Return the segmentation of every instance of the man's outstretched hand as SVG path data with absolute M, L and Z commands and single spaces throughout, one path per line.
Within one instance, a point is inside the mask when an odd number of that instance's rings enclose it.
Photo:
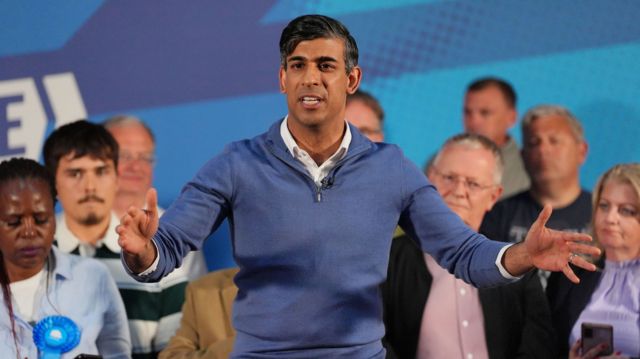
M 601 253 L 597 247 L 584 243 L 592 240 L 590 236 L 580 233 L 566 232 L 549 229 L 545 226 L 552 213 L 551 205 L 546 205 L 530 228 L 524 242 L 513 246 L 508 249 L 503 259 L 505 268 L 509 273 L 518 276 L 523 274 L 534 266 L 540 269 L 550 271 L 562 271 L 573 283 L 579 283 L 579 279 L 570 267 L 569 263 L 593 272 L 597 268 L 582 257 L 578 254 L 597 256 Z
M 118 243 L 123 251 L 123 256 L 129 268 L 135 273 L 141 273 L 152 265 L 157 255 L 155 245 L 150 241 L 157 230 L 159 221 L 157 206 L 157 191 L 152 188 L 147 191 L 146 198 L 146 210 L 131 206 L 126 213 L 121 219 L 120 224 L 115 230 L 119 236 Z

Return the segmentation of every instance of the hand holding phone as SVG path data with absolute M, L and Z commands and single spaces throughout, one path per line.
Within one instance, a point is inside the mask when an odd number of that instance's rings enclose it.
M 582 345 L 581 351 L 583 355 L 593 348 L 594 348 L 602 344 L 606 345 L 606 348 L 598 353 L 598 355 L 611 355 L 613 352 L 613 328 L 611 325 L 595 323 L 582 323 L 581 328 L 581 333 L 582 337 L 581 341 Z

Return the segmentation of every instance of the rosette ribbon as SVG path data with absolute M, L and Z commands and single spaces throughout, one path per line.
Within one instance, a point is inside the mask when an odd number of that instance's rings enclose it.
M 57 316 L 48 316 L 37 322 L 33 329 L 33 336 L 34 342 L 39 350 L 39 359 L 56 359 L 60 358 L 62 354 L 71 350 L 77 346 L 80 342 L 81 332 L 78 326 L 68 317 L 55 315 Z

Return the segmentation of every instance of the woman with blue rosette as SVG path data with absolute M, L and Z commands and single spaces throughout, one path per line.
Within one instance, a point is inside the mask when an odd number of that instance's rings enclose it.
M 113 280 L 104 265 L 96 260 L 65 254 L 52 247 L 55 230 L 54 206 L 56 194 L 54 180 L 43 166 L 34 161 L 25 159 L 12 159 L 0 163 L 0 285 L 2 289 L 2 305 L 0 309 L 0 358 L 33 359 L 75 358 L 81 354 L 99 356 L 103 358 L 129 358 L 131 351 L 130 337 L 124 305 Z

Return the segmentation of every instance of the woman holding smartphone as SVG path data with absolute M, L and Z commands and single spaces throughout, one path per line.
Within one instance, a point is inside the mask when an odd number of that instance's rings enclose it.
M 594 238 L 604 251 L 603 257 L 598 260 L 599 271 L 593 272 L 580 271 L 581 284 L 576 285 L 555 274 L 550 278 L 547 294 L 549 298 L 552 316 L 558 339 L 557 350 L 558 356 L 565 357 L 568 353 L 570 358 L 590 358 L 609 353 L 623 357 L 640 357 L 640 163 L 615 165 L 600 178 L 593 192 L 593 208 L 592 225 Z M 587 325 L 585 332 L 591 334 L 601 325 L 609 325 L 613 327 L 613 348 L 608 348 L 607 344 L 600 344 L 590 350 L 583 350 L 581 336 L 582 323 L 596 323 L 594 327 Z
M 0 358 L 34 359 L 45 353 L 56 354 L 52 357 L 71 358 L 84 354 L 100 355 L 104 358 L 130 358 L 131 347 L 125 309 L 115 284 L 104 265 L 94 260 L 66 254 L 52 247 L 55 230 L 54 206 L 55 198 L 55 188 L 53 180 L 45 168 L 34 161 L 25 159 L 14 159 L 0 163 L 0 286 L 2 290 L 0 309 Z

